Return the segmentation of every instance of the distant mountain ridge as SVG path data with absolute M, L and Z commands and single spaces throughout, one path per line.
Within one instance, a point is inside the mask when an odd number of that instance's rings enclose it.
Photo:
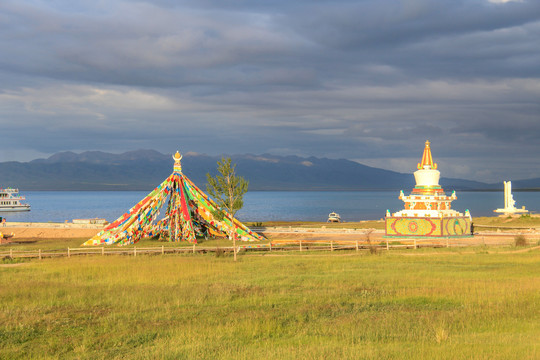
M 136 161 L 142 159 L 149 161 L 162 161 L 171 157 L 168 155 L 162 154 L 154 150 L 137 150 L 133 151 L 129 151 L 121 154 L 115 154 L 98 151 L 87 151 L 79 154 L 69 151 L 57 153 L 46 159 L 39 159 L 33 160 L 29 163 L 49 163 L 47 164 L 65 162 L 85 162 L 97 164 L 117 164 L 124 161 Z
M 172 172 L 173 162 L 170 154 L 163 154 L 154 150 L 136 150 L 118 154 L 114 154 L 98 151 L 89 151 L 78 154 L 73 152 L 63 152 L 55 154 L 46 159 L 38 159 L 27 162 L 0 162 L 0 186 L 15 186 L 25 190 L 150 190 L 157 186 Z M 250 181 L 249 190 L 410 190 L 414 185 L 414 179 L 412 175 L 366 166 L 350 160 L 309 157 L 243 154 L 245 155 L 231 155 L 233 163 L 237 164 L 237 173 Z M 222 157 L 187 152 L 183 156 L 182 165 L 184 173 L 204 190 L 206 181 L 206 173 L 215 174 L 217 161 Z M 441 178 L 440 184 L 448 191 L 455 189 L 464 190 L 485 190 L 502 188 L 501 184 L 489 184 L 463 179 Z M 531 188 L 540 188 L 540 178 L 513 182 L 515 189 L 519 188 L 521 182 Z

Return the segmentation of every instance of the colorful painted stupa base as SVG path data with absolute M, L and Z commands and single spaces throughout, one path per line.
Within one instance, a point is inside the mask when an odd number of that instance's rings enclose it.
M 442 218 L 432 217 L 386 217 L 386 236 L 389 237 L 432 237 L 436 238 L 443 237 L 471 237 L 471 221 L 469 217 L 465 216 Z
M 82 245 L 107 245 L 114 244 L 123 245 L 134 244 L 142 238 L 158 236 L 169 241 L 185 241 L 197 243 L 197 236 L 228 236 L 231 232 L 239 241 L 254 241 L 263 240 L 264 238 L 251 230 L 228 213 L 218 207 L 216 203 L 200 190 L 193 182 L 183 175 L 181 165 L 181 156 L 178 152 L 172 157 L 175 161 L 173 173 L 149 194 L 126 213 L 107 226 Z M 160 221 L 156 221 L 165 202 L 167 203 L 165 216 Z M 224 215 L 222 220 L 217 220 L 214 214 L 220 212 Z
M 468 210 L 463 214 L 451 209 L 451 202 L 457 198 L 455 192 L 447 196 L 439 183 L 440 173 L 432 159 L 429 141 L 426 141 L 425 147 L 421 163 L 418 164 L 418 170 L 414 173 L 416 185 L 409 196 L 405 196 L 401 190 L 399 198 L 404 201 L 404 210 L 391 214 L 387 210 L 386 221 L 386 237 L 431 237 L 435 238 L 444 237 L 470 237 L 472 220 Z

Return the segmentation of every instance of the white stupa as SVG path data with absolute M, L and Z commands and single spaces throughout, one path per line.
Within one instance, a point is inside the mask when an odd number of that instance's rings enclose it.
M 404 203 L 404 209 L 394 213 L 387 211 L 386 220 L 386 237 L 408 237 L 412 236 L 433 237 L 441 237 L 470 236 L 472 219 L 468 210 L 463 213 L 451 209 L 451 201 L 458 199 L 454 190 L 451 195 L 446 195 L 439 183 L 440 173 L 437 169 L 437 164 L 433 162 L 431 153 L 430 142 L 426 141 L 422 159 L 414 173 L 416 184 L 410 195 L 405 195 L 402 190 L 399 197 Z

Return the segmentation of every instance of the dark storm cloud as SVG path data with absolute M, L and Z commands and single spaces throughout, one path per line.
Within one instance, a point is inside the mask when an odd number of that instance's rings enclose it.
M 420 155 L 426 137 L 431 140 L 443 164 L 463 177 L 496 180 L 510 172 L 530 176 L 540 149 L 534 140 L 540 136 L 540 46 L 540 3 L 536 1 L 441 0 L 363 1 L 159 1 L 55 1 L 3 1 L 0 5 L 0 115 L 10 158 L 52 153 L 63 150 L 89 150 L 121 151 L 144 147 L 172 153 L 176 149 L 209 153 L 277 153 L 351 158 L 378 166 L 408 171 L 409 162 Z M 511 160 L 517 156 L 530 161 L 528 167 Z

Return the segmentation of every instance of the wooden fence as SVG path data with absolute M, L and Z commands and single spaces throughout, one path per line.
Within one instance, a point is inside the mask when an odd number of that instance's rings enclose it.
M 422 247 L 453 247 L 476 246 L 483 245 L 477 239 L 472 242 L 470 238 L 440 239 L 423 239 L 405 238 L 400 240 L 384 239 L 376 243 L 365 239 L 331 241 L 294 239 L 288 240 L 275 240 L 266 244 L 251 243 L 237 246 L 236 251 L 241 252 L 303 251 L 338 251 L 342 250 L 369 251 L 400 249 L 406 248 L 415 249 Z M 121 247 L 113 246 L 69 248 L 65 249 L 27 250 L 20 250 L 12 248 L 0 252 L 0 258 L 36 258 L 40 259 L 45 258 L 81 256 L 98 256 L 121 255 L 127 256 L 150 255 L 210 253 L 217 253 L 234 252 L 234 247 L 206 247 L 198 245 L 178 247 L 161 246 L 153 247 Z M 491 242 L 490 245 L 508 245 L 508 242 L 495 243 Z

